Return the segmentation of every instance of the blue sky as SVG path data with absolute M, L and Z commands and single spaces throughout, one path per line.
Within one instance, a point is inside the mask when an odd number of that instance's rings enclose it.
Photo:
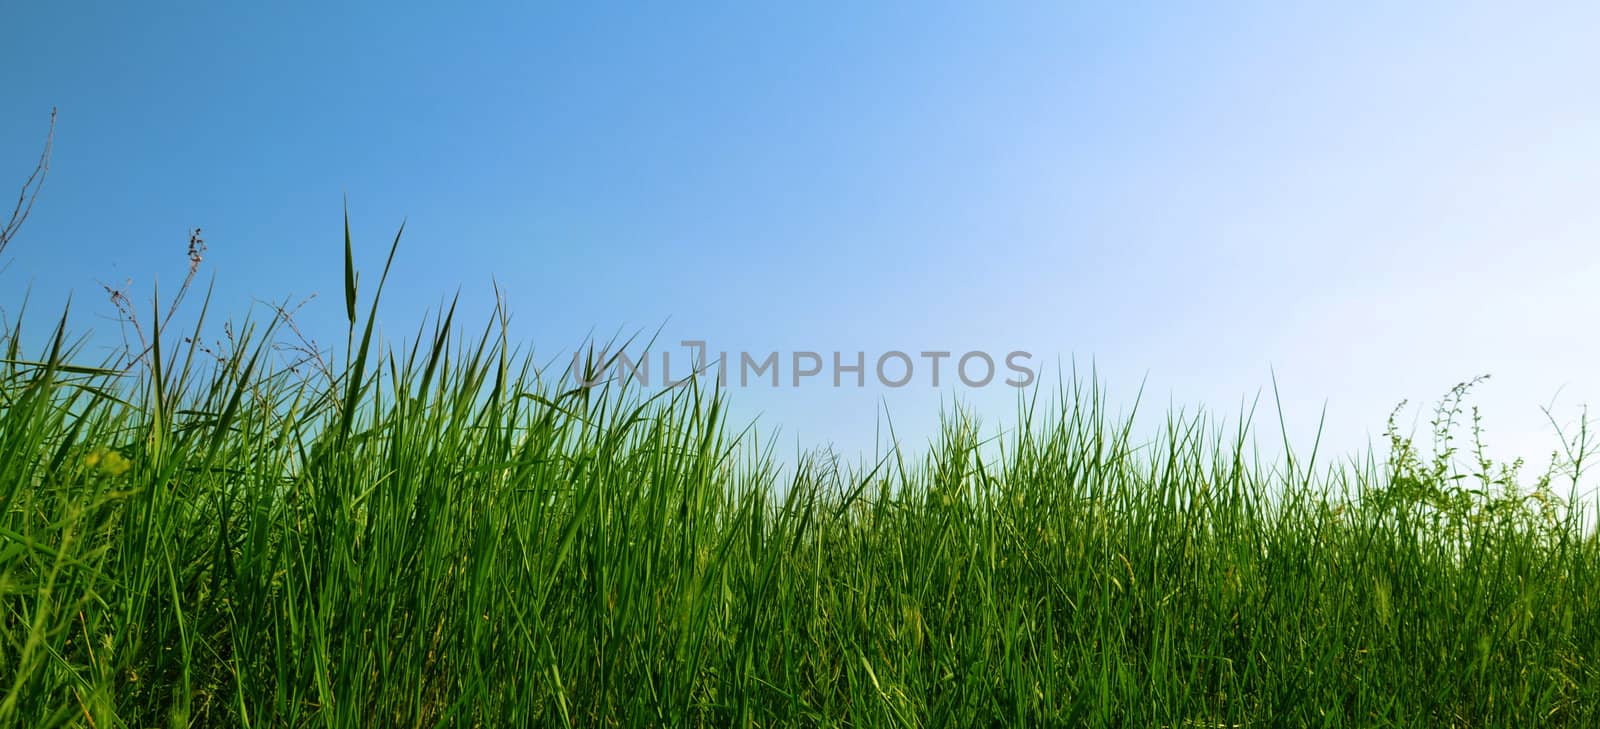
M 594 332 L 655 333 L 735 351 L 1030 350 L 1041 363 L 1093 361 L 1122 401 L 1145 380 L 1147 405 L 1209 406 L 1230 414 L 1278 378 L 1293 439 L 1306 443 L 1326 402 L 1329 444 L 1341 452 L 1363 445 L 1398 401 L 1431 402 L 1459 380 L 1492 373 L 1478 398 L 1499 452 L 1538 459 L 1554 446 L 1541 405 L 1568 421 L 1596 394 L 1600 210 L 1600 97 L 1589 91 L 1600 62 L 1595 5 L 1339 4 L 1311 10 L 1273 4 L 1076 4 L 666 5 L 577 9 L 524 5 L 385 3 L 259 6 L 25 3 L 8 9 L 0 50 L 0 169 L 25 177 L 52 106 L 60 108 L 54 164 L 43 196 L 0 277 L 0 303 L 12 310 L 30 286 L 34 309 L 58 309 L 73 294 L 76 329 L 115 333 L 99 283 L 133 280 L 136 297 L 182 277 L 188 228 L 204 228 L 219 311 L 241 315 L 257 300 L 318 296 L 300 318 L 328 346 L 340 342 L 340 207 L 347 196 L 361 256 L 374 268 L 402 219 L 408 225 L 382 321 L 391 335 L 410 335 L 425 312 L 459 289 L 468 313 L 487 317 L 496 280 L 511 300 L 517 338 L 555 359 Z M 951 397 L 969 402 L 997 426 L 1012 416 L 1014 391 L 928 387 L 750 390 L 735 392 L 736 416 L 782 428 L 784 443 L 869 448 L 883 407 L 914 442 Z

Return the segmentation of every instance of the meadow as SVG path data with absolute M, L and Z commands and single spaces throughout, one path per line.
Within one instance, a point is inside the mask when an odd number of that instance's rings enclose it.
M 181 327 L 163 304 L 139 304 L 144 335 L 124 362 L 88 362 L 63 321 L 20 311 L 0 334 L 0 725 L 29 727 L 1004 726 L 1246 727 L 1251 726 L 1593 726 L 1600 717 L 1600 558 L 1584 471 L 1594 443 L 1584 423 L 1559 437 L 1549 469 L 1497 463 L 1484 454 L 1467 382 L 1447 394 L 1422 434 L 1392 426 L 1379 452 L 1319 455 L 1314 445 L 1262 459 L 1252 416 L 1172 413 L 1157 432 L 1138 432 L 1090 373 L 1035 390 L 999 437 L 954 410 L 934 443 L 861 464 L 820 451 L 782 459 L 757 431 L 727 421 L 724 394 L 692 387 L 647 390 L 620 379 L 583 389 L 575 372 L 542 372 L 498 320 L 461 324 L 449 308 L 405 338 L 381 339 L 373 322 L 383 282 L 361 291 L 346 231 L 347 346 L 334 355 L 295 348 L 291 323 L 273 315 L 230 323 L 221 345 L 207 345 L 204 304 Z

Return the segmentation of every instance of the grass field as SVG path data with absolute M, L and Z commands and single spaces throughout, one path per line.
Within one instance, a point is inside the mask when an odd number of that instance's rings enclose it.
M 0 726 L 1135 726 L 1595 726 L 1600 717 L 1600 555 L 1581 496 L 1588 431 L 1573 432 L 1549 472 L 1492 463 L 1476 451 L 1466 385 L 1447 395 L 1428 434 L 1395 433 L 1382 453 L 1258 462 L 1248 425 L 1174 414 L 1159 433 L 1135 432 L 1088 376 L 1038 396 L 999 443 L 985 444 L 969 419 L 953 413 L 928 451 L 858 468 L 820 454 L 781 464 L 753 433 L 726 424 L 719 395 L 692 389 L 645 390 L 620 382 L 585 391 L 541 375 L 494 321 L 465 331 L 448 311 L 408 340 L 377 342 L 371 318 L 379 291 L 356 291 L 353 264 L 347 275 L 350 346 L 336 359 L 293 363 L 275 346 L 286 334 L 279 321 L 236 322 L 223 349 L 185 344 L 201 323 L 150 333 L 148 352 L 124 373 L 86 365 L 59 330 L 42 351 L 25 351 L 20 320 L 7 322 L 0 382 Z

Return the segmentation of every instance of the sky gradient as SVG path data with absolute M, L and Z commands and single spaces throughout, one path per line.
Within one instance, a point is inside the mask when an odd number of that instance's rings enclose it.
M 60 110 L 51 178 L 0 276 L 0 305 L 57 311 L 73 295 L 75 328 L 111 340 L 116 329 L 99 283 L 132 281 L 135 298 L 182 278 L 188 229 L 203 227 L 218 313 L 239 316 L 259 300 L 315 299 L 300 320 L 326 346 L 342 342 L 340 217 L 345 199 L 369 278 L 402 220 L 407 226 L 381 322 L 392 336 L 412 335 L 423 315 L 459 290 L 469 322 L 487 319 L 496 281 L 510 301 L 516 338 L 554 361 L 593 333 L 703 340 L 724 351 L 1032 351 L 1041 364 L 1093 363 L 1122 404 L 1144 383 L 1147 408 L 1207 406 L 1229 416 L 1277 380 L 1292 440 L 1307 445 L 1326 404 L 1326 445 L 1343 454 L 1377 437 L 1398 401 L 1432 403 L 1456 382 L 1491 373 L 1478 395 L 1494 452 L 1542 463 L 1556 444 L 1542 407 L 1569 423 L 1600 390 L 1594 322 L 1600 321 L 1600 96 L 1591 91 L 1600 63 L 1600 5 L 1550 3 L 1527 9 L 1459 3 L 1339 4 L 1311 10 L 1273 4 L 889 4 L 819 7 L 731 4 L 573 10 L 515 4 L 308 4 L 249 6 L 25 3 L 7 8 L 0 58 L 0 181 L 26 177 L 53 106 Z M 830 389 L 820 378 L 805 387 L 735 391 L 735 417 L 782 429 L 784 443 L 869 450 L 884 407 L 912 443 L 926 438 L 940 406 L 960 398 L 998 427 L 1015 414 L 1011 388 Z

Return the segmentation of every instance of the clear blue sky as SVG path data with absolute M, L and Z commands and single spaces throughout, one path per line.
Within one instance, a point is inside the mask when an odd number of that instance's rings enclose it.
M 36 310 L 58 307 L 74 292 L 78 330 L 114 331 L 99 283 L 133 279 L 136 297 L 181 277 L 187 228 L 204 227 L 220 312 L 240 315 L 256 300 L 321 295 L 301 319 L 329 345 L 340 341 L 340 203 L 347 195 L 362 257 L 374 269 L 401 219 L 409 221 L 383 320 L 390 335 L 413 333 L 423 312 L 460 288 L 469 314 L 488 316 L 493 279 L 509 294 L 518 337 L 554 359 L 590 333 L 653 331 L 736 350 L 1028 349 L 1044 361 L 1093 359 L 1122 397 L 1148 376 L 1147 401 L 1233 410 L 1278 377 L 1295 439 L 1307 438 L 1325 401 L 1335 448 L 1362 446 L 1398 400 L 1433 401 L 1456 381 L 1491 372 L 1480 399 L 1501 452 L 1536 456 L 1554 446 L 1539 408 L 1553 400 L 1564 419 L 1599 392 L 1600 128 L 1598 5 L 1334 4 L 1315 10 L 1273 4 L 1080 4 L 656 5 L 578 11 L 513 4 L 156 4 L 31 2 L 8 5 L 0 29 L 0 179 L 22 181 L 53 105 L 61 108 L 54 164 L 45 194 L 0 276 L 0 303 L 12 308 L 30 285 Z M 915 439 L 948 397 L 966 398 L 997 423 L 1009 418 L 1014 392 L 921 388 L 742 390 L 736 413 L 782 429 L 787 443 L 870 444 L 880 405 Z

